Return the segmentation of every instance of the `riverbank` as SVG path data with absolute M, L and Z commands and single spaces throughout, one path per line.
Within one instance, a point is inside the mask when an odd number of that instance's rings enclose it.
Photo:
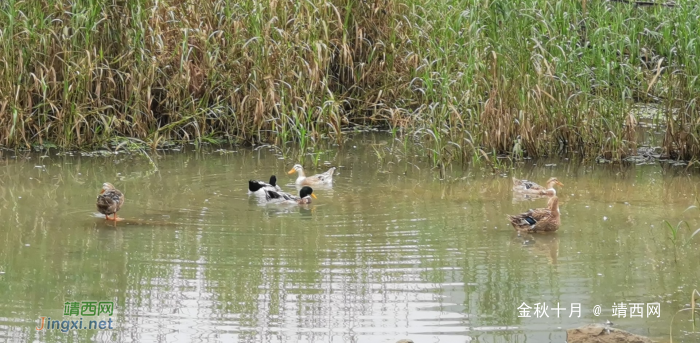
M 639 124 L 644 122 L 659 134 L 659 156 L 689 160 L 700 157 L 698 96 L 700 88 L 700 45 L 695 41 L 700 10 L 693 2 L 680 1 L 674 6 L 636 6 L 622 3 L 565 1 L 556 4 L 543 0 L 506 1 L 420 2 L 409 0 L 362 2 L 344 0 L 292 2 L 217 1 L 195 4 L 185 1 L 126 1 L 114 6 L 95 2 L 74 3 L 63 0 L 49 6 L 40 2 L 7 2 L 1 7 L 0 62 L 0 144 L 9 147 L 40 145 L 71 147 L 138 141 L 155 148 L 169 141 L 256 143 L 280 144 L 294 140 L 304 148 L 326 136 L 341 142 L 345 131 L 357 125 L 388 129 L 431 147 L 436 164 L 456 159 L 506 154 L 515 157 L 548 155 L 566 149 L 588 157 L 618 160 L 635 154 L 648 130 Z M 641 103 L 659 109 L 649 119 L 632 110 Z

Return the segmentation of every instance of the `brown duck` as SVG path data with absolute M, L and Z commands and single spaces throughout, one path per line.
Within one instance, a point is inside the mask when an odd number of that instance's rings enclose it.
M 295 181 L 295 184 L 300 185 L 314 186 L 325 185 L 332 185 L 333 181 L 333 175 L 337 167 L 332 167 L 326 172 L 306 177 L 303 168 L 300 164 L 295 164 L 292 168 L 288 173 L 290 175 L 297 172 L 299 175 Z
M 518 179 L 513 176 L 513 191 L 525 194 L 550 195 L 549 196 L 556 195 L 556 190 L 554 189 L 554 185 L 563 186 L 561 187 L 565 186 L 555 177 L 550 178 L 546 183 L 546 187 L 540 185 L 534 182 L 523 179 Z
M 125 201 L 125 197 L 123 193 L 115 188 L 111 183 L 107 182 L 103 184 L 102 190 L 97 197 L 96 205 L 99 212 L 105 215 L 107 220 L 112 220 L 117 221 L 117 213 L 121 208 Z M 112 219 L 109 216 L 113 214 L 114 215 Z
M 527 212 L 516 215 L 506 215 L 514 228 L 519 231 L 528 232 L 552 232 L 559 229 L 561 222 L 557 196 L 552 196 L 549 200 L 546 208 L 542 208 L 532 209 Z

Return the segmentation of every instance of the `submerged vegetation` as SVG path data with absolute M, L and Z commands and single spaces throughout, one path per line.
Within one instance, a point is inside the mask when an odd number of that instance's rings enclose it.
M 681 0 L 673 6 L 638 6 L 621 2 L 568 0 L 557 2 L 542 0 L 439 1 L 391 0 L 226 1 L 146 0 L 105 1 L 91 0 L 26 1 L 10 0 L 0 3 L 0 146 L 44 145 L 73 146 L 102 144 L 118 137 L 130 137 L 154 146 L 172 140 L 282 144 L 293 140 L 304 146 L 325 136 L 341 141 L 345 129 L 357 125 L 383 127 L 421 142 L 432 151 L 434 164 L 507 154 L 515 157 L 540 156 L 566 150 L 588 157 L 619 159 L 634 155 L 646 143 L 640 136 L 642 122 L 659 134 L 658 155 L 682 159 L 700 158 L 700 40 L 700 7 L 695 1 Z M 647 117 L 631 109 L 640 103 L 660 109 Z

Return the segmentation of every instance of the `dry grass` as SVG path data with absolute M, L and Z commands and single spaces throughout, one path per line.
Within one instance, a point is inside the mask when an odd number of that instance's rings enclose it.
M 414 134 L 433 150 L 436 166 L 452 159 L 514 152 L 537 157 L 565 148 L 589 156 L 620 158 L 636 152 L 638 120 L 629 110 L 635 102 L 658 103 L 666 110 L 660 123 L 665 131 L 663 146 L 668 156 L 687 159 L 700 157 L 700 119 L 697 103 L 700 86 L 699 6 L 693 1 L 679 1 L 678 7 L 637 7 L 618 3 L 569 1 L 521 0 L 419 2 L 411 0 L 355 1 L 350 0 L 268 1 L 103 1 L 91 0 L 25 1 L 9 0 L 0 6 L 0 145 L 23 146 L 48 143 L 64 146 L 101 144 L 115 137 L 132 137 L 155 145 L 168 140 L 220 140 L 280 143 L 294 140 L 308 145 L 326 135 L 340 140 L 342 129 L 354 124 L 381 126 Z

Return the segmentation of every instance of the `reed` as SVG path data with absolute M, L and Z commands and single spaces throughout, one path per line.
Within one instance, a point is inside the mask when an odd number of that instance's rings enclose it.
M 700 41 L 700 7 L 694 1 L 680 0 L 674 7 L 633 5 L 602 1 L 490 0 L 435 1 L 397 0 L 373 1 L 332 0 L 284 1 L 192 1 L 6 0 L 0 6 L 0 144 L 11 147 L 52 144 L 67 147 L 101 144 L 116 137 L 135 138 L 153 146 L 173 140 L 220 141 L 282 144 L 293 140 L 306 147 L 327 136 L 342 142 L 343 129 L 356 125 L 377 126 L 416 137 L 430 149 L 435 167 L 453 161 L 508 154 L 516 158 L 572 151 L 586 156 L 619 159 L 636 154 L 642 116 L 630 110 L 637 103 L 653 104 L 661 109 L 662 147 L 668 157 L 684 159 L 700 158 Z
M 700 299 L 700 293 L 697 289 L 693 289 L 691 293 L 691 297 L 690 308 L 687 308 L 676 311 L 672 317 L 671 322 L 669 325 L 669 333 L 670 343 L 673 343 L 673 323 L 675 318 L 678 313 L 685 311 L 691 311 L 692 333 L 695 334 L 696 332 L 696 310 L 697 304 Z

